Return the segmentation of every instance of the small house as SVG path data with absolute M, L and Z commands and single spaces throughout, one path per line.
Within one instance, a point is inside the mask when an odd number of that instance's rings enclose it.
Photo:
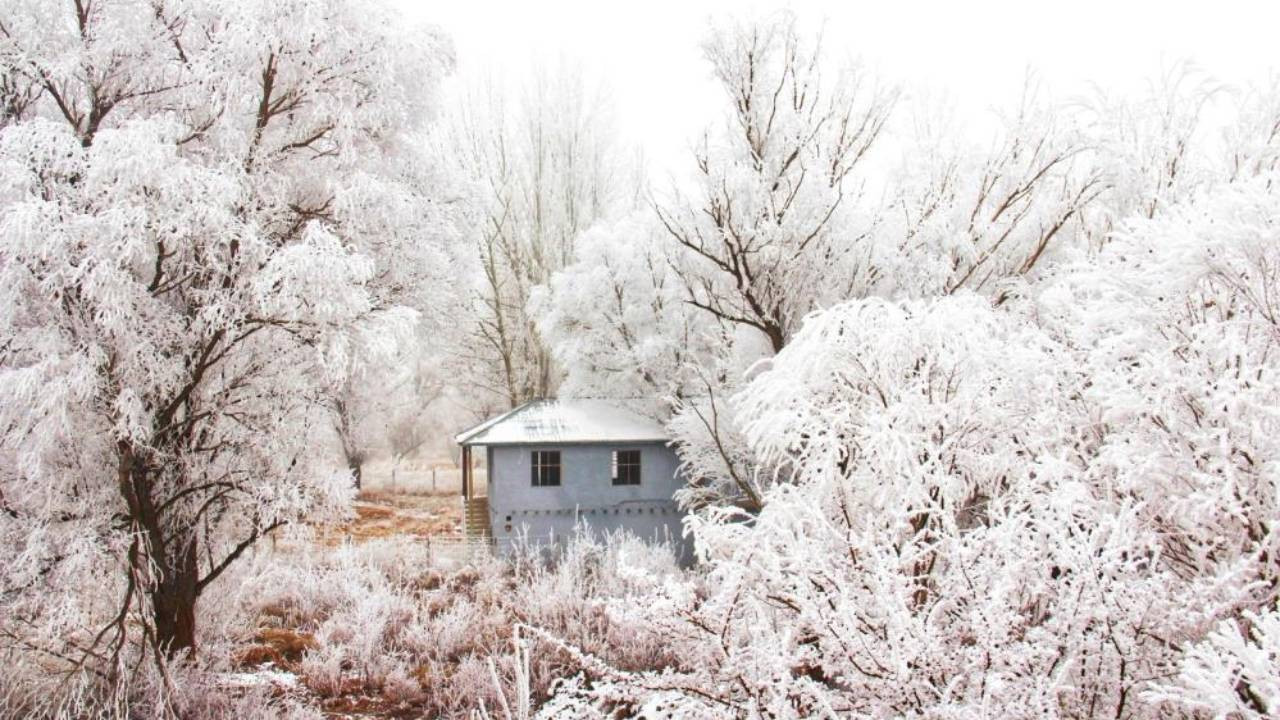
M 672 495 L 685 483 L 669 435 L 659 422 L 603 400 L 535 400 L 480 424 L 454 437 L 462 449 L 464 527 L 469 537 L 491 539 L 499 551 L 507 551 L 519 542 L 553 547 L 571 536 L 579 523 L 598 533 L 624 529 L 645 540 L 675 542 L 683 560 L 692 556 L 682 538 L 682 514 Z M 473 452 L 482 451 L 488 477 L 481 488 L 475 474 Z

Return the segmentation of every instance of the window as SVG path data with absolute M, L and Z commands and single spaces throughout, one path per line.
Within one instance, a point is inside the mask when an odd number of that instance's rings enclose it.
M 639 450 L 615 450 L 612 454 L 612 485 L 639 485 L 641 476 L 641 454 Z
M 559 486 L 561 482 L 561 463 L 559 451 L 533 451 L 531 467 L 532 473 L 532 485 L 536 487 L 547 486 Z

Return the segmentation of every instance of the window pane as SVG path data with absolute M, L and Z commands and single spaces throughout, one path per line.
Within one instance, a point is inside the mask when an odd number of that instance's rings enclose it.
M 552 486 L 560 484 L 560 451 L 531 451 L 531 479 L 533 486 Z
M 618 485 L 640 485 L 640 450 L 620 450 L 613 452 L 612 472 L 613 484 Z

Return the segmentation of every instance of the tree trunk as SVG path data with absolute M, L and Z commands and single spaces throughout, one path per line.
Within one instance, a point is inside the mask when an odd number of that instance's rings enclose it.
M 770 322 L 766 326 L 765 333 L 770 343 L 775 355 L 781 352 L 786 344 L 786 338 L 782 327 L 778 324 Z
M 162 577 L 151 593 L 157 647 L 171 659 L 185 653 L 194 659 L 196 651 L 196 605 L 198 597 L 198 568 L 195 542 L 193 538 L 173 561 L 174 567 L 165 569 Z
M 121 493 L 128 509 L 128 516 L 136 528 L 145 535 L 144 552 L 130 552 L 131 573 L 143 578 L 154 573 L 154 583 L 148 591 L 152 606 L 152 619 L 155 630 L 155 648 L 170 658 L 186 653 L 195 656 L 196 602 L 199 592 L 199 572 L 196 535 L 192 532 L 181 533 L 175 538 L 166 534 L 157 504 L 152 496 L 151 470 L 140 461 L 129 442 L 121 440 L 116 444 L 119 453 L 118 480 Z
M 353 476 L 355 482 L 355 486 L 358 492 L 362 487 L 362 459 L 358 457 L 354 457 L 349 455 L 347 459 L 348 466 Z

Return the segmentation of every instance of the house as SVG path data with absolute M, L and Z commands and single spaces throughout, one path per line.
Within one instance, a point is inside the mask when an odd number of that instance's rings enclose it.
M 682 534 L 682 514 L 672 495 L 684 484 L 679 462 L 666 429 L 658 422 L 603 400 L 539 400 L 529 402 L 472 428 L 454 437 L 462 449 L 464 526 L 469 536 L 491 538 L 499 551 L 508 551 L 518 542 L 553 546 L 571 536 L 579 522 L 597 532 L 625 529 L 643 539 L 675 542 L 684 561 L 693 556 Z M 487 479 L 482 487 L 475 474 L 473 452 L 483 447 Z

